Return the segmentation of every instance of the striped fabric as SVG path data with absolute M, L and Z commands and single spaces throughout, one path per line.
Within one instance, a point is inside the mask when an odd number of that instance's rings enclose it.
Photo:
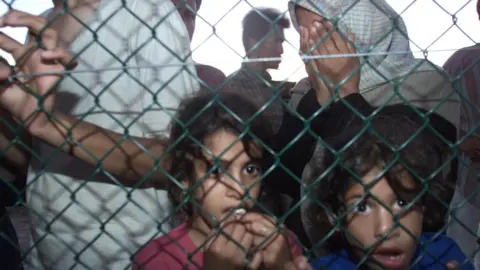
M 452 223 L 447 231 L 448 235 L 457 241 L 460 246 L 467 256 L 471 255 L 475 256 L 475 264 L 477 269 L 480 269 L 480 254 L 475 251 L 480 247 L 475 240 L 480 233 L 480 196 L 474 194 L 480 192 L 480 188 L 478 174 L 480 171 L 480 161 L 473 161 L 464 154 L 459 156 L 459 163 L 457 185 L 455 193 L 451 203 L 452 218 Z M 467 133 L 472 132 L 474 136 L 480 136 L 480 108 L 480 44 L 457 51 L 445 64 L 444 68 L 446 72 L 456 79 L 455 85 L 459 92 L 461 104 L 461 110 L 459 130 L 459 140 L 463 139 Z

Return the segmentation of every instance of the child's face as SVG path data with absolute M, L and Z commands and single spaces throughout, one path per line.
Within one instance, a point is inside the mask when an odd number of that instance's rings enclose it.
M 258 199 L 260 191 L 260 185 L 259 181 L 262 174 L 261 166 L 248 155 L 241 140 L 236 142 L 238 136 L 226 131 L 218 131 L 205 139 L 204 146 L 209 149 L 213 156 L 203 150 L 203 154 L 208 163 L 201 159 L 194 160 L 195 168 L 195 172 L 197 181 L 202 181 L 200 186 L 194 191 L 194 196 L 197 202 L 202 205 L 202 210 L 195 210 L 206 219 L 209 224 L 212 220 L 210 216 L 214 216 L 218 221 L 222 220 L 229 215 L 237 208 L 242 208 L 247 209 L 253 206 L 253 200 Z M 251 145 L 249 152 L 254 154 L 260 158 L 262 153 L 260 149 L 257 145 Z M 219 159 L 219 166 L 208 175 L 209 170 L 216 164 L 215 157 Z M 243 203 L 241 202 L 247 195 L 250 200 Z M 245 191 L 249 188 L 248 193 Z
M 397 197 L 384 177 L 382 176 L 374 186 L 371 186 L 370 191 L 371 196 L 366 196 L 364 200 L 361 199 L 368 191 L 368 187 L 364 188 L 361 183 L 357 183 L 348 189 L 345 195 L 345 204 L 350 213 L 347 217 L 347 229 L 350 234 L 345 233 L 346 239 L 353 248 L 352 250 L 358 258 L 363 258 L 364 254 L 364 248 L 374 248 L 367 262 L 370 269 L 409 269 L 410 263 L 413 258 L 417 243 L 415 239 L 422 233 L 423 211 L 419 206 L 411 206 L 408 211 L 406 207 L 409 203 Z M 363 177 L 363 184 L 368 184 L 374 181 L 381 171 L 379 170 L 373 170 Z M 409 188 L 413 188 L 415 183 L 406 170 L 402 179 L 402 185 Z M 399 214 L 398 221 L 403 227 L 399 226 L 391 213 L 395 214 Z

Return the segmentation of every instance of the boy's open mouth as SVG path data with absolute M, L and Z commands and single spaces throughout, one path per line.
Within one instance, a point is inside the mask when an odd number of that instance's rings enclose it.
M 380 263 L 385 267 L 391 269 L 400 269 L 404 267 L 407 262 L 406 263 L 406 258 L 405 254 L 402 250 L 395 248 L 386 248 L 378 247 L 373 253 L 373 257 L 376 261 Z

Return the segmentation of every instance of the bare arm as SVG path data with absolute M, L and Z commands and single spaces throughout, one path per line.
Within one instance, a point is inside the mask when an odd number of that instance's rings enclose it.
M 52 121 L 50 126 L 35 132 L 33 135 L 41 139 L 54 146 L 59 148 L 73 156 L 96 166 L 100 166 L 107 171 L 119 177 L 122 184 L 126 186 L 155 187 L 155 188 L 164 189 L 169 179 L 165 172 L 169 168 L 168 155 L 163 155 L 167 147 L 168 141 L 159 138 L 151 139 L 128 136 L 111 131 L 90 123 L 78 120 L 71 116 L 60 115 L 56 115 L 58 120 Z M 140 185 L 139 180 L 148 177 L 148 180 Z
M 26 173 L 29 158 L 29 154 L 28 150 L 31 145 L 31 138 L 27 131 L 18 123 L 13 118 L 10 112 L 1 107 L 0 108 L 0 156 L 4 162 L 2 166 L 13 166 L 16 172 L 20 172 L 22 175 Z M 4 84 L 11 72 L 9 63 L 2 57 L 0 57 L 0 84 Z
M 31 136 L 22 126 L 15 121 L 9 112 L 0 107 L 0 152 L 0 156 L 7 164 L 2 164 L 15 168 L 15 171 L 25 175 L 28 167 L 28 163 L 30 156 L 29 150 L 31 147 Z

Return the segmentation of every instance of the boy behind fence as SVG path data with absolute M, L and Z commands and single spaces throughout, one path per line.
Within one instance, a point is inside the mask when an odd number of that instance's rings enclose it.
M 329 146 L 324 152 L 324 159 L 317 161 L 313 174 L 316 178 L 310 187 L 309 196 L 316 201 L 310 204 L 306 211 L 312 223 L 319 232 L 319 245 L 325 244 L 328 255 L 317 259 L 313 264 L 316 269 L 355 269 L 359 268 L 378 269 L 445 269 L 474 269 L 455 242 L 441 232 L 432 232 L 428 229 L 446 219 L 438 209 L 445 208 L 443 200 L 448 194 L 449 181 L 443 172 L 442 145 L 428 127 L 423 127 L 414 116 L 399 111 L 377 111 L 368 124 L 361 119 L 351 119 L 342 135 L 324 139 Z M 350 110 L 341 101 L 333 105 L 337 109 Z M 349 100 L 359 96 L 351 95 Z

